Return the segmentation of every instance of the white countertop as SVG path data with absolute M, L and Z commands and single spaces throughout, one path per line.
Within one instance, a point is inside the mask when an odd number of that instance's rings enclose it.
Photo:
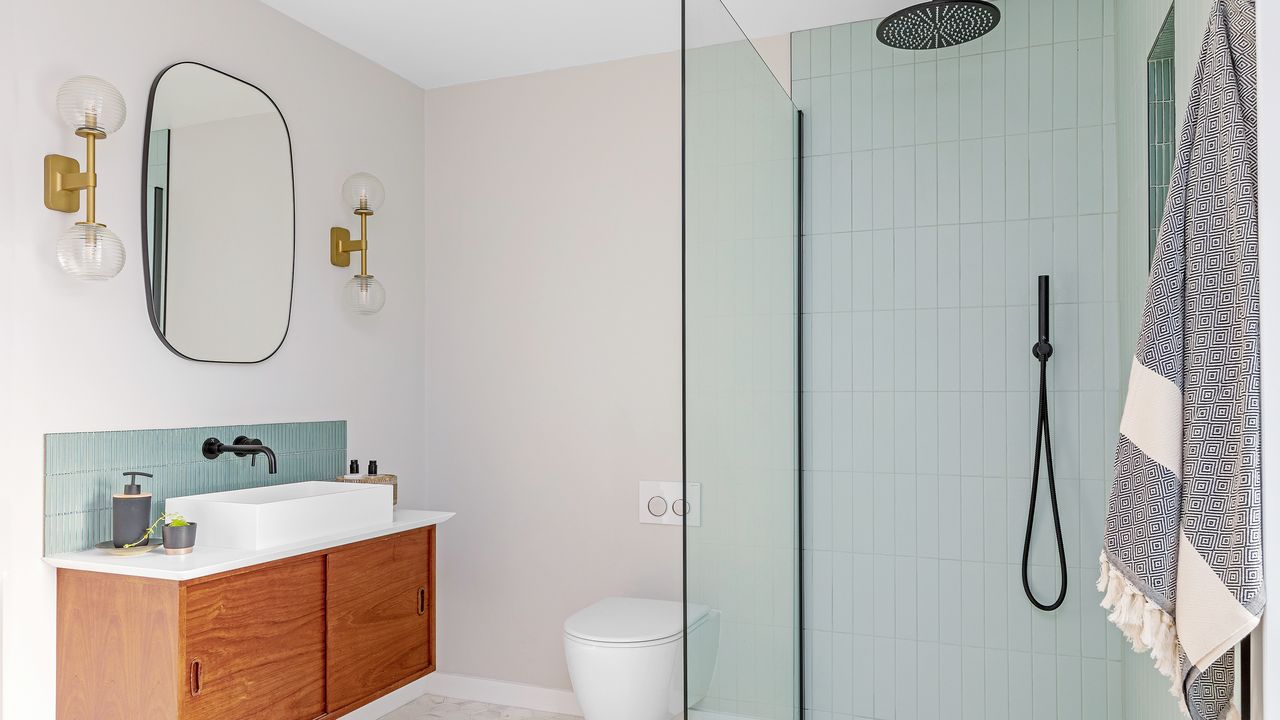
M 442 523 L 455 516 L 453 512 L 396 509 L 390 524 L 314 539 L 301 543 L 258 550 L 244 550 L 200 545 L 198 534 L 194 552 L 184 555 L 166 555 L 159 549 L 140 555 L 129 557 L 114 556 L 102 550 L 93 549 L 46 556 L 44 562 L 59 568 L 179 581 L 193 579 L 369 539 Z

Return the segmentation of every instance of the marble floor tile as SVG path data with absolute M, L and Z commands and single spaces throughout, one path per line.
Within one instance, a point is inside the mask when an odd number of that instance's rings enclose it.
M 575 716 L 461 700 L 432 695 L 426 695 L 382 717 L 381 720 L 582 720 Z

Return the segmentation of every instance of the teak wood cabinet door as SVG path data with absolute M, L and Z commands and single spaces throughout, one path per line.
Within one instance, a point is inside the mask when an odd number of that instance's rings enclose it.
M 193 720 L 332 720 L 435 670 L 434 527 L 426 527 L 190 580 L 173 581 L 64 569 L 58 569 L 57 648 L 57 720 L 135 720 L 142 718 Z
M 326 660 L 325 635 L 325 557 L 312 556 L 183 586 L 184 653 L 182 707 L 184 720 L 233 720 L 237 719 L 310 720 L 325 715 L 325 682 Z
M 340 711 L 425 674 L 434 668 L 434 526 L 339 549 L 327 555 L 328 615 L 328 700 L 330 712 Z

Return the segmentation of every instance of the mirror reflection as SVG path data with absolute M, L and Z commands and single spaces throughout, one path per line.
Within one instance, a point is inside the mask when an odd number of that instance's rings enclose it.
M 146 256 L 146 292 L 154 328 L 164 343 L 174 352 L 188 359 L 213 362 L 258 362 L 270 357 L 283 342 L 289 324 L 294 262 L 294 193 L 290 139 L 283 117 L 272 100 L 255 86 L 198 63 L 180 63 L 164 70 L 154 83 L 148 113 L 144 194 L 144 252 Z

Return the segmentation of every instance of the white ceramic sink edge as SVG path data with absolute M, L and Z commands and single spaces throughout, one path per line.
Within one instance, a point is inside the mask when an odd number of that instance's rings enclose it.
M 259 550 L 297 543 L 354 530 L 390 524 L 393 518 L 392 488 L 387 485 L 311 481 L 170 498 L 165 501 L 165 512 L 182 514 L 187 520 L 197 523 L 197 546 L 203 545 L 248 550 Z

